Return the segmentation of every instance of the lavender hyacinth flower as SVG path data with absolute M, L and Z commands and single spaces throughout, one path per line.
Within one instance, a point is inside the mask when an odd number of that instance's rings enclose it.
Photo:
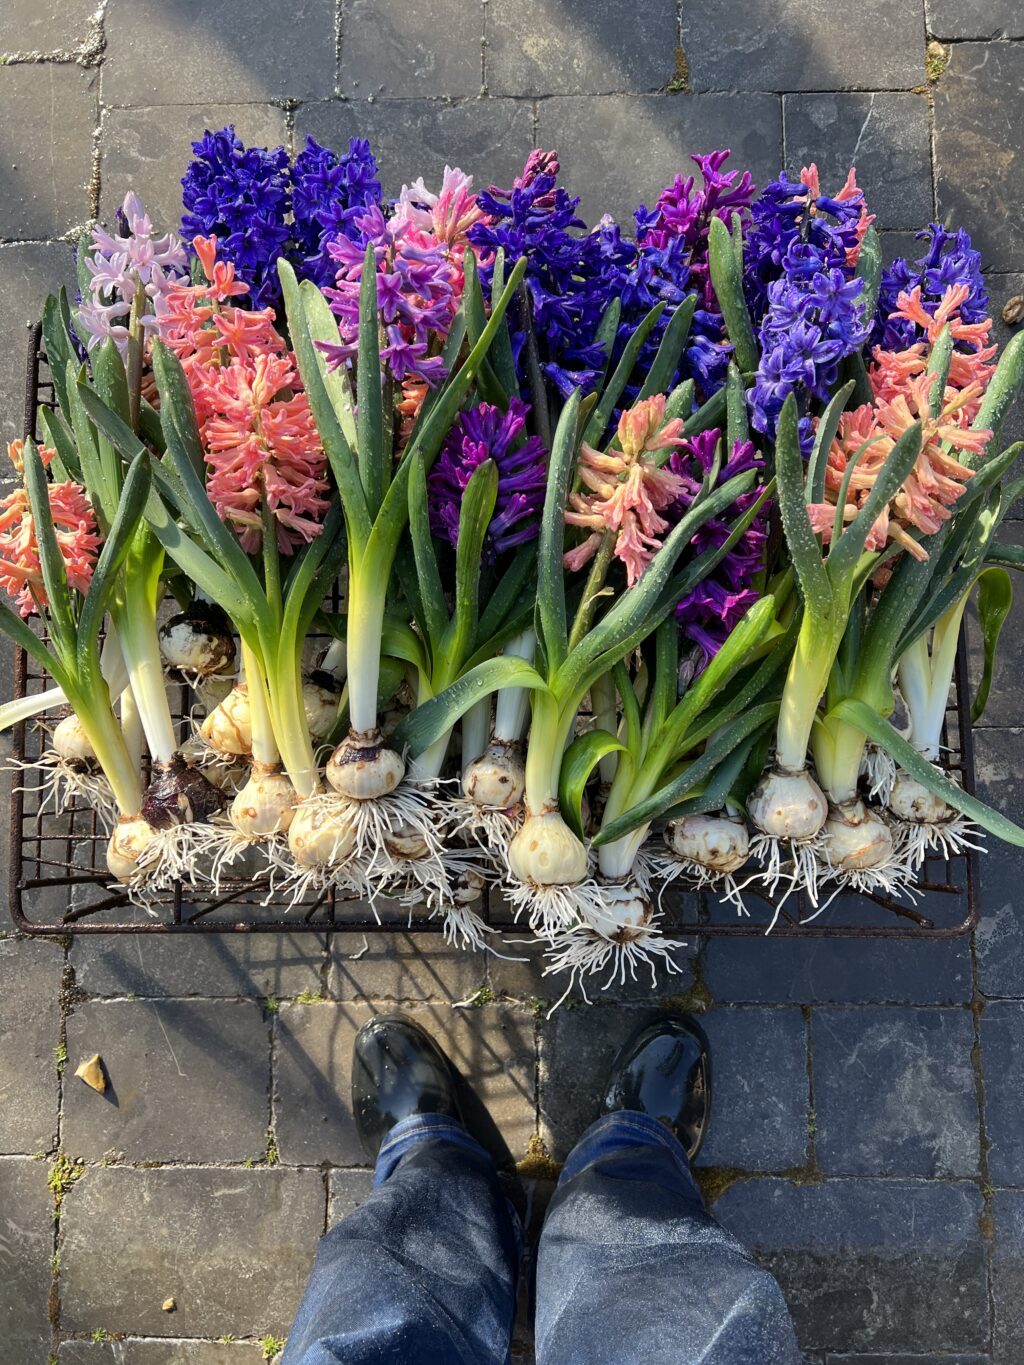
M 99 226 L 93 229 L 84 260 L 89 277 L 89 294 L 81 300 L 76 317 L 76 329 L 91 351 L 106 338 L 112 338 L 123 357 L 128 345 L 128 320 L 132 304 L 139 289 L 143 291 L 150 305 L 139 317 L 144 334 L 155 329 L 157 322 L 153 309 L 171 283 L 187 274 L 187 257 L 183 244 L 172 232 L 155 238 L 151 221 L 137 196 L 129 191 L 118 214 L 120 231 L 114 234 Z
M 486 460 L 493 460 L 498 470 L 497 500 L 484 543 L 484 556 L 491 560 L 517 546 L 535 539 L 539 531 L 539 519 L 545 498 L 547 453 L 538 436 L 530 436 L 520 444 L 530 406 L 513 396 L 505 413 L 495 406 L 484 403 L 460 413 L 445 440 L 428 479 L 428 504 L 432 533 L 448 540 L 453 547 L 457 544 L 460 511 L 465 489 L 476 469 Z
M 766 507 L 761 509 L 751 524 L 711 574 L 678 603 L 674 612 L 683 636 L 698 647 L 697 672 L 706 667 L 740 619 L 760 595 L 754 583 L 763 566 L 768 524 Z M 717 428 L 698 434 L 674 451 L 667 466 L 682 479 L 685 489 L 669 515 L 676 522 L 685 514 L 702 487 L 703 478 L 711 471 L 722 434 Z M 695 556 L 726 543 L 734 520 L 750 509 L 764 490 L 757 487 L 739 496 L 721 516 L 707 520 L 694 537 L 692 546 Z M 719 487 L 741 472 L 764 467 L 752 441 L 736 442 L 717 475 Z

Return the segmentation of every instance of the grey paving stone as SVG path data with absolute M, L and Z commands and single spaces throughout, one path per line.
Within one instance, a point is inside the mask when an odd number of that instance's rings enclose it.
M 955 40 L 974 39 L 1024 38 L 1024 14 L 1017 0 L 926 0 L 926 12 L 929 32 L 938 38 Z
M 639 7 L 626 0 L 607 0 L 604 4 L 576 6 L 569 24 L 565 12 L 543 0 L 489 0 L 487 11 L 485 75 L 489 92 L 496 95 L 541 96 L 656 91 L 667 85 L 675 75 L 677 38 L 676 7 L 672 0 L 656 0 Z
M 73 939 L 70 960 L 75 972 L 75 984 L 92 995 L 153 997 L 176 996 L 232 997 L 249 996 L 284 998 L 309 990 L 318 991 L 326 941 L 321 934 L 254 934 L 246 935 L 226 934 L 203 937 L 111 936 L 80 936 Z
M 55 1051 L 60 1041 L 59 993 L 63 966 L 63 952 L 56 944 L 38 940 L 20 940 L 13 938 L 0 939 L 0 1100 L 0 1153 L 30 1154 L 52 1148 L 56 1143 L 58 1099 L 57 1061 Z
M 95 0 L 5 0 L 0 15 L 0 52 L 6 54 L 39 52 L 48 54 L 75 49 L 87 35 L 96 10 Z
M 988 1157 L 989 1177 L 994 1185 L 1024 1187 L 1024 1002 L 998 1001 L 988 1005 L 981 1017 L 982 1068 L 986 1083 L 985 1092 L 986 1130 L 990 1145 Z
M 1024 48 L 1011 44 L 962 43 L 952 46 L 950 64 L 934 88 L 935 170 L 938 210 L 941 221 L 968 227 L 988 269 L 1019 272 L 1024 266 L 1024 245 L 1016 228 L 1019 165 L 1024 152 L 1024 128 L 1012 116 L 1024 84 Z
M 29 352 L 30 328 L 40 319 L 47 294 L 72 281 L 71 248 L 62 245 L 18 244 L 18 246 L 0 246 L 0 296 L 4 301 L 3 317 L 0 321 L 0 448 L 7 453 L 7 442 L 25 434 L 25 369 Z
M 739 12 L 726 0 L 709 0 L 706 4 L 682 8 L 682 35 L 692 90 L 777 90 L 781 91 L 865 89 L 896 90 L 911 88 L 924 80 L 924 42 L 921 0 L 894 5 L 884 0 L 864 0 L 855 6 L 834 6 L 826 0 L 751 0 Z
M 956 1353 L 952 1355 L 944 1353 L 940 1356 L 912 1354 L 885 1355 L 841 1354 L 829 1353 L 823 1360 L 825 1365 L 990 1365 L 991 1356 L 973 1353 L 967 1354 Z
M 484 10 L 480 0 L 472 0 L 456 9 L 445 0 L 347 0 L 342 11 L 341 71 L 340 88 L 345 95 L 364 98 L 376 94 L 402 97 L 414 94 L 419 98 L 435 96 L 455 97 L 479 94 L 482 80 Z
M 290 5 L 261 8 L 257 24 L 247 0 L 225 0 L 213 9 L 196 0 L 177 0 L 173 6 L 154 6 L 143 0 L 110 0 L 105 21 L 107 48 L 103 66 L 104 103 L 113 106 L 173 105 L 213 101 L 266 102 L 270 100 L 328 98 L 335 90 L 335 11 L 331 0 L 294 0 Z M 174 60 L 153 61 L 153 52 L 163 50 Z
M 692 962 L 697 952 L 697 940 L 691 939 L 688 943 L 678 942 L 672 959 L 678 970 L 670 971 L 661 961 L 657 964 L 653 978 L 649 968 L 638 967 L 635 975 L 627 975 L 625 981 L 597 979 L 584 987 L 575 983 L 567 999 L 578 1004 L 616 1002 L 653 1005 L 665 1000 L 677 1000 L 691 990 L 694 981 Z M 540 1014 L 561 997 L 570 984 L 564 975 L 543 975 L 547 962 L 542 945 L 535 941 L 524 943 L 516 933 L 501 947 L 506 956 L 488 955 L 487 980 L 495 994 L 528 1001 Z
M 369 137 L 378 162 L 385 194 L 393 195 L 421 174 L 429 187 L 438 184 L 446 164 L 454 165 L 475 176 L 480 187 L 492 182 L 508 186 L 519 173 L 533 144 L 532 115 L 529 103 L 512 100 L 480 99 L 454 104 L 417 99 L 398 101 L 384 100 L 304 104 L 296 113 L 296 145 L 301 145 L 307 134 L 336 149 L 345 149 L 351 136 Z
M 327 1226 L 332 1227 L 365 1201 L 373 1187 L 373 1172 L 369 1170 L 332 1170 L 329 1175 L 328 1186 L 328 1209 Z
M 225 1001 L 115 1001 L 78 1004 L 67 1022 L 69 1074 L 65 1087 L 63 1142 L 70 1154 L 94 1160 L 111 1151 L 131 1161 L 236 1161 L 259 1158 L 265 1153 L 269 1108 L 270 1049 L 269 1028 L 257 1004 Z M 99 1052 L 108 1077 L 108 1091 L 99 1094 L 72 1075 L 79 1062 Z
M 819 1008 L 811 1013 L 817 1159 L 825 1174 L 883 1175 L 945 1177 L 977 1174 L 979 1154 L 979 1122 L 975 1079 L 971 1064 L 974 1031 L 972 1015 L 965 1009 Z
M 96 75 L 74 65 L 0 65 L 0 125 L 8 129 L 0 166 L 0 240 L 39 240 L 58 237 L 86 221 L 90 214 L 89 184 L 92 173 L 92 140 L 97 121 Z
M 841 187 L 852 164 L 857 168 L 857 180 L 877 221 L 891 229 L 919 229 L 933 217 L 928 102 L 924 95 L 908 93 L 791 94 L 784 97 L 784 118 L 787 168 L 792 175 L 812 162 L 818 165 L 822 185 L 833 192 Z
M 799 1340 L 810 1350 L 938 1353 L 984 1349 L 988 1334 L 985 1246 L 978 1222 L 984 1205 L 979 1190 L 971 1184 L 912 1181 L 843 1180 L 800 1186 L 781 1179 L 756 1179 L 733 1183 L 714 1204 L 715 1215 L 777 1276 L 795 1320 Z
M 715 1009 L 700 1018 L 711 1048 L 714 1087 L 713 1118 L 699 1164 L 759 1170 L 790 1169 L 806 1160 L 808 1095 L 804 1022 L 800 1011 L 793 1009 Z M 541 1132 L 550 1155 L 561 1162 L 598 1113 L 599 1099 L 608 1070 L 618 1050 L 638 1027 L 657 1017 L 657 1012 L 610 1005 L 559 1011 L 541 1023 L 539 1069 Z
M 884 225 L 876 222 L 875 226 L 879 232 L 884 264 L 889 265 L 898 257 L 904 257 L 910 260 L 915 260 L 922 254 L 923 244 L 917 240 L 916 232 L 887 230 Z
M 711 1010 L 701 1018 L 711 1049 L 713 1084 L 713 1115 L 698 1164 L 768 1171 L 802 1167 L 807 1157 L 808 1123 L 808 1096 L 806 1027 L 801 1010 L 776 1006 L 770 1009 L 750 1008 Z
M 287 140 L 285 111 L 266 105 L 248 105 L 217 102 L 200 106 L 179 104 L 153 108 L 107 108 L 104 114 L 101 136 L 101 210 L 104 221 L 111 221 L 126 192 L 132 188 L 142 199 L 158 231 L 178 228 L 182 211 L 180 182 L 192 155 L 191 144 L 208 129 L 215 130 L 233 122 L 240 138 L 249 145 L 276 147 Z
M 1024 1193 L 1016 1191 L 997 1191 L 994 1197 L 995 1243 L 992 1261 L 992 1291 L 994 1314 L 993 1339 L 993 1365 L 1016 1365 L 1024 1335 Z
M 0 1158 L 0 1208 L 3 1212 L 0 1239 L 0 1319 L 3 1323 L 2 1352 L 11 1363 L 44 1359 L 49 1343 L 48 1299 L 51 1279 L 49 1263 L 53 1248 L 53 1204 L 47 1185 L 47 1167 L 44 1162 L 20 1158 Z
M 969 1001 L 972 991 L 972 973 L 969 941 L 917 942 L 776 938 L 712 939 L 708 944 L 703 966 L 704 980 L 716 1001 L 771 1003 L 880 1003 L 949 1004 Z
M 261 1365 L 267 1358 L 257 1342 L 222 1343 L 181 1338 L 166 1340 L 128 1338 L 119 1340 L 114 1344 L 108 1342 L 72 1341 L 62 1343 L 57 1355 L 58 1365 Z
M 325 1002 L 317 1004 L 283 1004 L 276 1018 L 274 1087 L 275 1129 L 282 1162 L 358 1166 L 367 1160 L 357 1137 L 350 1113 L 351 1053 L 355 1032 L 374 1011 L 361 1004 Z M 535 1126 L 533 1017 L 528 1011 L 492 1006 L 459 1010 L 444 1005 L 411 1007 L 405 1010 L 437 1039 L 457 1070 L 472 1083 L 471 1111 L 489 1130 L 488 1146 L 499 1157 L 524 1155 Z
M 451 1003 L 466 999 L 484 983 L 487 970 L 486 954 L 467 952 L 446 942 L 442 934 L 381 933 L 335 937 L 332 941 L 327 993 L 333 998 L 345 1001 L 418 1000 L 441 1000 Z
M 1024 904 L 1020 895 L 1024 872 L 1024 851 L 989 838 L 987 853 L 980 858 L 981 918 L 975 937 L 981 988 L 985 994 L 998 997 L 1024 997 Z M 1017 729 L 982 729 L 975 733 L 975 754 L 979 797 L 1019 824 L 1024 818 L 1024 795 L 1020 790 L 1019 776 L 1024 767 L 1024 731 Z
M 189 1168 L 139 1169 L 111 1167 L 91 1169 L 67 1194 L 63 1208 L 60 1280 L 62 1330 L 88 1334 L 100 1328 L 140 1335 L 160 1335 L 203 1336 L 285 1334 L 290 1324 L 309 1273 L 316 1242 L 323 1229 L 326 1199 L 319 1171 Z M 177 1302 L 172 1325 L 160 1305 L 171 1295 Z
M 651 204 L 665 184 L 693 169 L 688 154 L 707 152 L 720 147 L 732 148 L 735 166 L 749 169 L 759 185 L 776 176 L 782 161 L 781 102 L 772 95 L 747 97 L 740 103 L 725 95 L 688 97 L 683 95 L 559 98 L 542 101 L 538 108 L 537 144 L 559 149 L 563 183 L 582 199 L 581 214 L 591 224 L 606 212 L 628 227 L 632 226 L 632 213 L 640 202 Z

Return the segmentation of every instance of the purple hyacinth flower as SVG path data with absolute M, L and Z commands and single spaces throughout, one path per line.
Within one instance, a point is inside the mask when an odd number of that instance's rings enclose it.
M 535 539 L 539 532 L 539 520 L 545 496 L 548 453 L 537 435 L 524 438 L 529 405 L 513 396 L 506 412 L 485 402 L 460 413 L 445 440 L 428 479 L 428 505 L 432 532 L 457 545 L 460 510 L 466 487 L 476 469 L 489 458 L 498 468 L 497 500 L 484 543 L 484 556 L 491 560 L 517 546 Z

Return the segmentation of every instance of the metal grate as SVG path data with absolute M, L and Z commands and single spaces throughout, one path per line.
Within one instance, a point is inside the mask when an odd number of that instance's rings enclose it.
M 12 757 L 27 770 L 15 776 L 11 798 L 9 865 L 10 912 L 17 929 L 40 935 L 99 933 L 171 934 L 281 933 L 439 932 L 441 920 L 383 904 L 376 911 L 363 901 L 344 899 L 334 893 L 286 909 L 262 903 L 267 889 L 244 879 L 226 885 L 216 900 L 196 901 L 194 889 L 177 886 L 146 913 L 135 908 L 105 870 L 106 836 L 90 806 L 72 801 L 60 811 L 41 807 L 32 768 L 44 747 L 45 732 L 31 720 L 15 727 Z M 662 907 L 668 937 L 761 935 L 774 920 L 774 935 L 846 938 L 943 939 L 970 933 L 978 920 L 978 858 L 972 852 L 947 859 L 937 857 L 927 860 L 913 901 L 843 893 L 820 912 L 802 896 L 792 896 L 780 907 L 752 887 L 745 892 L 750 917 L 738 917 L 733 907 L 704 892 L 665 891 Z M 947 766 L 973 794 L 974 772 L 965 640 L 961 638 L 957 660 L 955 698 L 946 719 Z M 30 344 L 26 396 L 26 431 L 36 435 L 36 407 L 54 402 L 38 326 Z M 14 668 L 15 697 L 31 695 L 50 685 L 34 661 L 17 649 Z M 481 917 L 496 933 L 521 933 L 498 896 L 491 895 L 480 906 Z M 176 698 L 176 719 L 184 736 L 192 698 L 183 686 Z

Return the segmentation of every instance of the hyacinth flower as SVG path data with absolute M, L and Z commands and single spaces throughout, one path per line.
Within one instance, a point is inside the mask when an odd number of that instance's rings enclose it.
M 872 344 L 893 351 L 906 349 L 920 340 L 926 328 L 919 321 L 899 314 L 899 298 L 918 288 L 922 310 L 933 317 L 951 286 L 966 286 L 959 308 L 960 318 L 964 324 L 984 323 L 988 309 L 988 294 L 981 268 L 981 254 L 972 247 L 970 235 L 962 227 L 953 232 L 934 222 L 916 236 L 927 245 L 923 255 L 914 261 L 898 258 L 882 271 Z
M 979 524 L 975 512 L 1017 455 L 1019 446 L 992 458 L 989 453 L 1009 389 L 1015 383 L 1013 355 L 994 376 L 986 343 L 991 322 L 963 323 L 958 311 L 968 292 L 966 285 L 949 286 L 933 317 L 922 309 L 919 285 L 898 300 L 896 322 L 909 321 L 927 337 L 901 353 L 877 350 L 869 375 L 876 394 L 874 406 L 845 415 L 863 454 L 850 453 L 850 432 L 838 431 L 828 461 L 843 477 L 831 509 L 835 521 L 857 515 L 861 492 L 849 492 L 869 455 L 887 450 L 912 421 L 922 433 L 919 459 L 870 531 L 866 547 L 891 555 L 893 548 L 905 551 L 893 571 L 891 558 L 876 580 L 883 588 L 861 633 L 844 646 L 843 669 L 829 682 L 828 712 L 814 728 L 811 739 L 816 768 L 830 804 L 824 847 L 833 871 L 865 889 L 906 878 L 929 847 L 951 852 L 971 837 L 957 811 L 993 828 L 985 811 L 965 811 L 961 794 L 949 799 L 950 782 L 935 768 L 962 616 L 975 583 L 981 582 L 983 595 L 1005 593 L 1005 569 L 984 567 L 984 551 L 1010 506 L 1005 495 Z M 888 825 L 866 810 L 856 788 L 867 738 L 879 744 L 900 764 L 887 785 Z M 891 679 L 896 668 L 912 722 L 909 745 L 886 724 L 894 704 Z M 810 508 L 812 522 L 822 517 L 821 505 Z M 998 627 L 985 650 L 994 650 Z M 901 832 L 894 850 L 891 829 Z
M 172 283 L 187 274 L 187 256 L 183 244 L 172 232 L 155 238 L 152 224 L 136 194 L 128 192 L 118 213 L 124 230 L 115 234 L 98 225 L 80 246 L 80 267 L 87 286 L 75 315 L 75 328 L 91 352 L 106 338 L 112 338 L 127 366 L 132 332 L 131 318 L 138 318 L 144 341 L 156 328 L 156 310 Z M 141 367 L 141 354 L 133 362 Z
M 713 217 L 730 226 L 736 214 L 743 229 L 756 188 L 749 172 L 723 169 L 731 152 L 725 150 L 690 156 L 700 171 L 700 177 L 677 175 L 672 184 L 664 188 L 649 211 L 643 204 L 635 211 L 636 237 L 635 258 L 625 272 L 621 290 L 623 307 L 615 359 L 629 331 L 651 307 L 663 300 L 667 309 L 638 357 L 637 366 L 642 374 L 656 351 L 669 318 L 668 309 L 677 307 L 688 293 L 696 293 L 697 305 L 685 354 L 685 364 L 672 379 L 671 387 L 689 375 L 695 379 L 698 399 L 708 399 L 724 382 L 731 349 L 725 334 L 721 312 L 711 280 L 709 264 L 710 223 Z M 625 391 L 629 399 L 635 396 L 636 387 Z
M 836 197 L 822 196 L 815 165 L 803 170 L 798 184 L 783 177 L 769 186 L 751 208 L 752 225 L 745 255 L 745 291 L 753 322 L 758 327 L 759 362 L 749 401 L 754 428 L 770 436 L 774 434 L 783 403 L 790 394 L 796 395 L 801 416 L 801 436 L 806 452 L 811 440 L 810 406 L 828 401 L 838 382 L 840 362 L 859 353 L 870 333 L 874 305 L 865 278 L 878 267 L 875 236 L 868 237 L 872 221 L 852 172 Z
M 350 138 L 348 151 L 339 156 L 307 135 L 305 146 L 295 159 L 292 169 L 292 239 L 287 253 L 300 279 L 311 279 L 319 288 L 333 283 L 337 267 L 327 248 L 330 242 L 341 236 L 354 237 L 359 234 L 354 221 L 360 211 L 369 205 L 381 205 L 383 198 L 376 162 L 367 139 Z

